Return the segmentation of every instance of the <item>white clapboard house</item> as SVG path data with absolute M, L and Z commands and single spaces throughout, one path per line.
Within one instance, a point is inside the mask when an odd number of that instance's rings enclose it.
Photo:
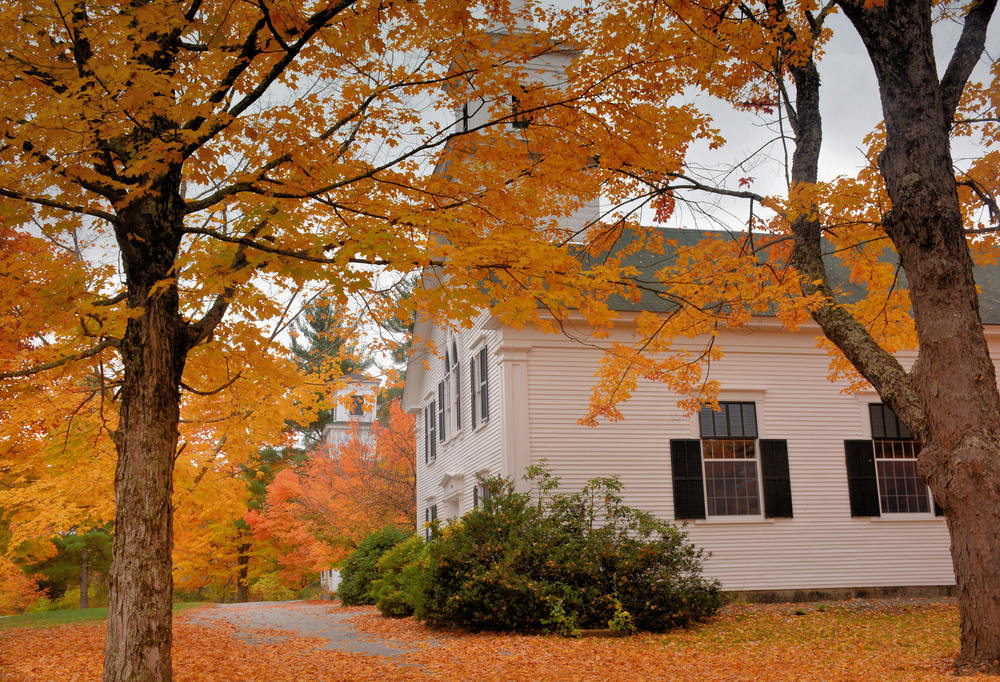
M 471 328 L 456 333 L 417 319 L 414 337 L 432 339 L 439 354 L 417 353 L 408 365 L 403 407 L 417 418 L 417 520 L 456 518 L 480 503 L 477 474 L 511 477 L 525 491 L 524 468 L 546 460 L 566 491 L 578 490 L 590 477 L 618 475 L 626 486 L 625 503 L 686 526 L 691 541 L 711 552 L 705 575 L 720 579 L 725 589 L 783 598 L 872 593 L 921 587 L 946 592 L 954 583 L 947 528 L 916 468 L 917 442 L 874 392 L 844 394 L 845 384 L 828 381 L 828 353 L 817 347 L 818 327 L 810 322 L 791 333 L 773 317 L 757 316 L 748 328 L 723 330 L 717 342 L 726 355 L 711 366 L 711 378 L 721 381 L 720 410 L 688 415 L 675 406 L 679 398 L 661 383 L 643 382 L 622 409 L 625 420 L 592 428 L 576 424 L 586 409 L 602 352 L 591 339 L 586 346 L 565 336 L 509 327 L 484 312 Z M 994 270 L 977 271 L 989 344 L 1000 354 L 1000 278 Z M 648 296 L 640 303 L 619 299 L 614 306 L 623 318 L 606 342 L 632 342 L 631 320 L 643 309 L 663 312 L 662 301 Z M 542 78 L 556 81 L 563 66 L 558 55 L 549 55 Z M 574 231 L 598 214 L 592 205 L 566 221 Z M 703 235 L 683 229 L 666 236 L 691 246 Z M 898 359 L 908 368 L 916 355 L 903 353 Z M 587 336 L 583 319 L 575 321 L 580 336 Z
M 626 486 L 625 503 L 686 525 L 691 541 L 711 552 L 705 574 L 721 580 L 725 590 L 774 593 L 787 598 L 882 591 L 886 588 L 930 588 L 945 592 L 954 582 L 947 528 L 916 468 L 917 442 L 873 391 L 847 395 L 844 384 L 827 380 L 829 356 L 816 345 L 819 329 L 812 323 L 790 332 L 773 317 L 758 316 L 747 329 L 723 330 L 717 341 L 725 356 L 712 364 L 711 376 L 721 382 L 720 410 L 687 415 L 676 406 L 678 397 L 660 383 L 643 382 L 622 409 L 625 420 L 589 428 L 576 423 L 587 407 L 601 351 L 561 335 L 507 327 L 484 312 L 470 329 L 455 333 L 418 320 L 415 335 L 432 339 L 442 357 L 426 355 L 409 362 L 403 407 L 417 418 L 417 508 L 420 521 L 457 517 L 476 506 L 481 495 L 476 475 L 503 475 L 520 481 L 526 467 L 546 460 L 566 491 L 576 490 L 591 477 L 618 475 Z M 1000 358 L 1000 288 L 991 284 L 996 273 L 978 269 L 988 341 Z M 616 306 L 623 318 L 607 341 L 631 341 L 630 318 L 653 303 L 620 300 Z M 669 237 L 691 245 L 701 237 L 698 232 L 672 231 Z M 916 354 L 900 354 L 901 363 L 909 367 Z

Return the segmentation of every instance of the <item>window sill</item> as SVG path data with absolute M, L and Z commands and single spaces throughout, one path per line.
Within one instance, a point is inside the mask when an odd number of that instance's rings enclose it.
M 741 524 L 773 524 L 776 519 L 759 516 L 718 516 L 705 519 L 694 519 L 694 525 L 718 525 Z
M 894 513 L 876 517 L 869 517 L 870 523 L 894 523 L 901 522 L 903 523 L 945 521 L 946 516 L 936 516 L 932 513 Z

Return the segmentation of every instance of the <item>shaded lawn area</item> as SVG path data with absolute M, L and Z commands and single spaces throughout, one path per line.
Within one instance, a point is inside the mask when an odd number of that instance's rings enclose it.
M 372 609 L 354 609 L 353 625 L 373 637 L 387 637 L 412 643 L 413 651 L 402 661 L 319 649 L 327 640 L 302 637 L 275 629 L 265 633 L 281 638 L 273 644 L 251 646 L 235 638 L 232 625 L 205 625 L 183 614 L 176 619 L 173 660 L 176 682 L 234 682 L 466 680 L 508 682 L 561 681 L 705 680 L 864 682 L 872 680 L 954 681 L 949 664 L 958 650 L 958 615 L 955 606 L 941 605 L 905 609 L 893 607 L 859 613 L 831 605 L 825 612 L 809 608 L 805 615 L 796 615 L 787 606 L 731 606 L 709 623 L 663 635 L 641 634 L 631 638 L 570 640 L 554 636 L 525 636 L 432 630 L 409 619 L 385 619 Z M 0 681 L 100 680 L 104 630 L 102 622 L 43 629 L 0 632 Z M 312 608 L 343 613 L 342 609 L 316 603 Z M 435 637 L 439 645 L 427 643 Z
M 96 607 L 85 609 L 75 609 L 26 614 L 0 618 L 0 631 L 5 630 L 25 628 L 42 628 L 77 623 L 82 623 L 107 620 L 108 607 Z M 173 608 L 174 614 L 191 608 L 206 605 L 203 601 L 189 603 L 174 603 Z

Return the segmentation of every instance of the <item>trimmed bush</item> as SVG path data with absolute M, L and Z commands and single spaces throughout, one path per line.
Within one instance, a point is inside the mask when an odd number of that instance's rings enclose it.
M 370 592 L 379 610 L 383 615 L 395 617 L 409 616 L 414 614 L 422 602 L 427 562 L 427 544 L 421 536 L 415 535 L 397 545 L 378 560 L 378 570 L 381 577 L 373 582 Z
M 392 527 L 385 527 L 365 537 L 359 544 L 357 550 L 343 560 L 341 568 L 341 582 L 337 590 L 341 603 L 346 606 L 372 605 L 377 602 L 370 592 L 372 582 L 379 578 L 377 563 L 382 556 L 396 545 L 414 536 L 414 532 Z
M 544 629 L 571 635 L 586 627 L 663 631 L 709 617 L 723 605 L 720 584 L 701 578 L 703 552 L 692 545 L 682 530 L 647 513 L 622 505 L 622 486 L 617 477 L 591 479 L 579 494 L 566 495 L 556 492 L 559 481 L 544 467 L 530 467 L 527 477 L 536 487 L 536 494 L 516 493 L 510 480 L 490 479 L 483 482 L 490 494 L 480 509 L 468 512 L 460 521 L 446 526 L 428 546 L 425 575 L 417 586 L 420 597 L 415 616 L 432 624 L 460 626 L 478 630 L 523 630 Z

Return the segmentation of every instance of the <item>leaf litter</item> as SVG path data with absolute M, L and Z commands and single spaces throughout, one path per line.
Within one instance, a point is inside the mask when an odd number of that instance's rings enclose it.
M 614 682 L 629 680 L 786 682 L 955 681 L 951 663 L 959 648 L 958 610 L 951 604 L 903 606 L 888 603 L 861 610 L 834 604 L 822 610 L 781 605 L 731 605 L 709 622 L 690 629 L 661 634 L 641 633 L 630 638 L 573 640 L 551 635 L 524 635 L 435 629 L 409 618 L 384 618 L 373 607 L 331 608 L 327 602 L 282 604 L 273 608 L 316 609 L 319 613 L 353 613 L 350 623 L 363 635 L 406 643 L 410 650 L 396 658 L 320 649 L 328 640 L 279 629 L 237 627 L 223 620 L 208 622 L 197 619 L 198 609 L 175 617 L 173 656 L 175 682 L 261 682 L 410 681 L 434 679 L 518 682 L 588 680 Z M 8 631 L 0 635 L 0 682 L 97 682 L 101 677 L 106 626 L 100 623 Z M 249 635 L 261 644 L 250 644 L 237 637 Z

